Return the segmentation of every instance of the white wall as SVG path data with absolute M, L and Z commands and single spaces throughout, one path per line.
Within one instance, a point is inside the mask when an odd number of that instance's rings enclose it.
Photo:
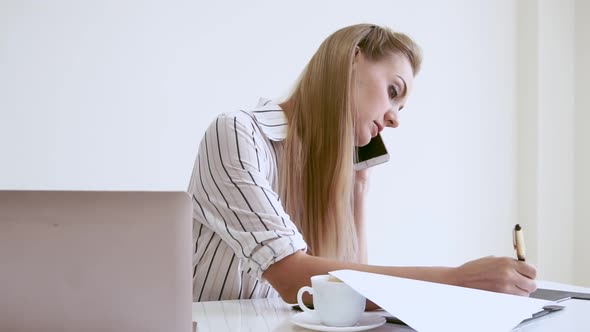
M 517 102 L 517 166 L 517 220 L 525 228 L 527 255 L 529 260 L 538 263 L 538 220 L 539 216 L 538 205 L 538 164 L 539 146 L 538 142 L 539 104 L 539 58 L 539 22 L 537 0 L 523 0 L 517 2 L 517 50 L 516 54 L 517 62 L 516 75 L 518 95 Z
M 587 167 L 589 136 L 584 132 L 588 122 L 584 104 L 584 71 L 588 61 L 584 54 L 588 36 L 587 27 L 583 26 L 584 9 L 581 1 L 545 0 L 524 0 L 518 2 L 518 29 L 519 43 L 517 47 L 518 99 L 518 219 L 527 228 L 529 256 L 538 269 L 540 278 L 590 285 L 590 276 L 587 271 L 590 260 L 590 250 L 586 242 L 590 232 L 585 204 L 590 186 L 584 174 Z
M 547 279 L 572 281 L 573 269 L 574 212 L 573 208 L 574 196 L 573 186 L 574 180 L 574 104 L 575 97 L 574 64 L 574 1 L 545 0 L 539 2 L 539 62 L 538 147 L 538 239 L 538 265 Z
M 574 263 L 575 261 L 574 282 L 578 284 L 590 286 L 590 229 L 590 130 L 590 94 L 587 93 L 590 86 L 590 20 L 590 2 L 583 0 L 576 0 L 575 15 L 576 47 L 576 78 L 575 149 L 575 198 L 575 213 L 576 219 L 575 248 Z
M 216 114 L 255 104 L 259 96 L 285 97 L 300 71 L 324 38 L 340 27 L 361 22 L 384 24 L 412 35 L 425 51 L 423 69 L 416 81 L 413 97 L 401 114 L 401 128 L 384 133 L 393 160 L 374 169 L 368 208 L 370 261 L 379 264 L 453 265 L 484 255 L 513 255 L 510 229 L 519 219 L 517 177 L 519 173 L 517 103 L 517 9 L 514 1 L 391 1 L 288 1 L 211 2 L 79 1 L 28 2 L 3 0 L 0 4 L 0 188 L 35 189 L 186 190 L 198 143 L 205 129 Z
M 193 22 L 197 7 L 178 1 L 174 7 L 161 3 L 140 1 L 0 1 L 0 109 L 2 116 L 0 123 L 0 150 L 3 154 L 0 169 L 0 187 L 22 189 L 175 189 L 186 188 L 188 165 L 193 161 L 194 139 L 192 123 L 200 123 L 197 102 L 197 91 L 200 45 L 195 42 L 196 26 Z

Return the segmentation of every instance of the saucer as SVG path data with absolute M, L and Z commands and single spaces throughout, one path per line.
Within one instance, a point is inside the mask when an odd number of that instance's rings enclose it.
M 386 319 L 378 314 L 364 313 L 363 314 L 355 326 L 337 327 L 324 325 L 307 313 L 303 312 L 295 315 L 291 318 L 291 322 L 294 324 L 304 328 L 317 331 L 336 332 L 344 332 L 363 331 L 375 328 L 383 325 L 386 321 Z

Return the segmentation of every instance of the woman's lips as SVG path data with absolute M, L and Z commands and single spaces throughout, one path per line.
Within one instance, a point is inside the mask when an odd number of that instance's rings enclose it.
M 371 137 L 376 137 L 379 132 L 378 127 L 376 123 L 373 123 L 373 126 L 371 128 Z
M 381 124 L 376 121 L 374 121 L 375 124 L 377 128 L 378 133 L 380 133 L 384 128 Z

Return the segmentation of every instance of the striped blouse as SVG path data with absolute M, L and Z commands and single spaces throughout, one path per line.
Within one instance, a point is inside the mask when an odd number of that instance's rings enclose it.
M 219 115 L 207 130 L 201 142 L 188 189 L 193 199 L 193 231 L 194 245 L 193 268 L 193 301 L 199 301 L 277 297 L 278 293 L 262 277 L 263 272 L 272 264 L 300 250 L 308 250 L 301 234 L 284 209 L 278 194 L 278 165 L 281 159 L 283 141 L 287 132 L 286 116 L 279 106 L 261 98 L 257 107 L 249 111 L 241 111 Z

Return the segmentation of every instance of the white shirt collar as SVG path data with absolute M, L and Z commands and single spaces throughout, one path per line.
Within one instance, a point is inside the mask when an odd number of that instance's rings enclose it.
M 253 109 L 251 111 L 263 133 L 271 140 L 276 141 L 281 141 L 286 139 L 288 131 L 288 124 L 286 115 L 280 106 L 269 99 L 264 98 L 260 98 L 257 106 Z

